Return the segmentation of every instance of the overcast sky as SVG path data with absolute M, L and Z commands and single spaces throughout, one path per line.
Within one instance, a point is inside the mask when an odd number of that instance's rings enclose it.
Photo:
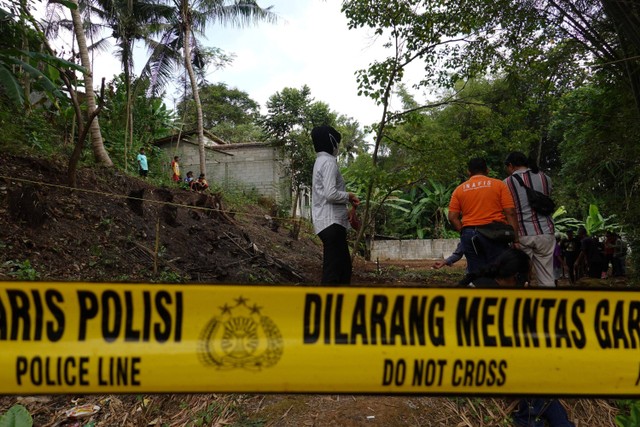
M 355 71 L 364 68 L 376 58 L 381 59 L 380 40 L 376 43 L 370 30 L 348 30 L 346 17 L 340 12 L 341 0 L 258 0 L 262 7 L 273 6 L 272 11 L 282 19 L 278 24 L 261 23 L 256 26 L 238 29 L 214 24 L 207 33 L 207 38 L 202 41 L 205 46 L 217 47 L 236 55 L 234 62 L 226 69 L 210 72 L 207 79 L 212 83 L 223 82 L 246 92 L 264 108 L 267 100 L 270 96 L 286 87 L 300 88 L 304 83 L 308 85 L 315 100 L 326 102 L 333 111 L 355 118 L 362 126 L 378 122 L 382 111 L 370 98 L 358 97 Z M 110 80 L 120 69 L 118 62 L 104 55 L 95 59 L 94 70 L 96 83 L 103 76 Z M 173 108 L 174 96 L 173 91 L 169 90 L 166 97 L 169 107 Z M 141 67 L 146 58 L 139 54 L 135 68 Z

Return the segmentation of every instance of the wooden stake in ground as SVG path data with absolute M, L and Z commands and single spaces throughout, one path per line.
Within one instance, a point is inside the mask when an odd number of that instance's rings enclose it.
M 160 231 L 160 216 L 158 215 L 156 223 L 156 229 L 154 255 L 154 275 L 157 275 L 158 271 L 158 255 L 159 251 Z

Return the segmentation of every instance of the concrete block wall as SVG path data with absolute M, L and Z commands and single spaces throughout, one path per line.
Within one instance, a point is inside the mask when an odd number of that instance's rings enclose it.
M 261 195 L 274 198 L 278 202 L 287 197 L 289 188 L 282 183 L 286 180 L 284 169 L 284 162 L 281 149 L 264 143 L 248 143 L 217 146 L 215 151 L 207 149 L 207 168 L 205 174 L 210 184 L 216 183 L 226 187 L 240 187 L 250 189 L 254 188 Z M 186 141 L 180 145 L 177 154 L 180 158 L 181 170 L 183 177 L 190 170 L 194 172 L 194 176 L 196 179 L 200 171 L 198 145 Z M 174 152 L 172 145 L 161 146 L 167 153 Z M 170 162 L 171 158 L 167 155 L 166 163 Z
M 372 242 L 371 249 L 371 260 L 407 260 L 438 259 L 445 258 L 452 254 L 459 242 L 459 239 L 421 239 L 419 240 L 376 240 Z
M 217 151 L 213 151 L 209 158 L 212 161 L 207 163 L 209 178 L 226 186 L 241 186 L 247 188 L 255 188 L 259 194 L 273 198 L 277 201 L 282 199 L 280 182 L 283 178 L 281 170 L 282 157 L 278 149 L 265 144 L 236 144 L 217 148 L 233 156 L 226 155 Z

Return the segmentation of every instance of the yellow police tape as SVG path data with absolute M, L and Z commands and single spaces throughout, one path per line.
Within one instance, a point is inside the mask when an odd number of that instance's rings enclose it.
M 640 293 L 604 291 L 520 290 L 260 286 L 176 285 L 0 282 L 0 394 L 48 393 L 174 392 L 283 392 L 477 394 L 640 395 Z

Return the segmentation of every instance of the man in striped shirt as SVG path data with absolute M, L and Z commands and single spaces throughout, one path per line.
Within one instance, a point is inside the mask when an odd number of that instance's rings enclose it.
M 535 269 L 538 286 L 543 287 L 555 287 L 553 267 L 553 256 L 555 245 L 554 224 L 551 216 L 542 215 L 531 208 L 524 185 L 550 197 L 552 190 L 552 183 L 550 178 L 538 170 L 537 166 L 528 160 L 525 153 L 514 151 L 509 154 L 505 161 L 506 168 L 509 175 L 504 181 L 511 193 L 515 203 L 519 240 L 519 247 L 530 256 Z M 522 180 L 523 185 L 517 180 L 516 175 Z

